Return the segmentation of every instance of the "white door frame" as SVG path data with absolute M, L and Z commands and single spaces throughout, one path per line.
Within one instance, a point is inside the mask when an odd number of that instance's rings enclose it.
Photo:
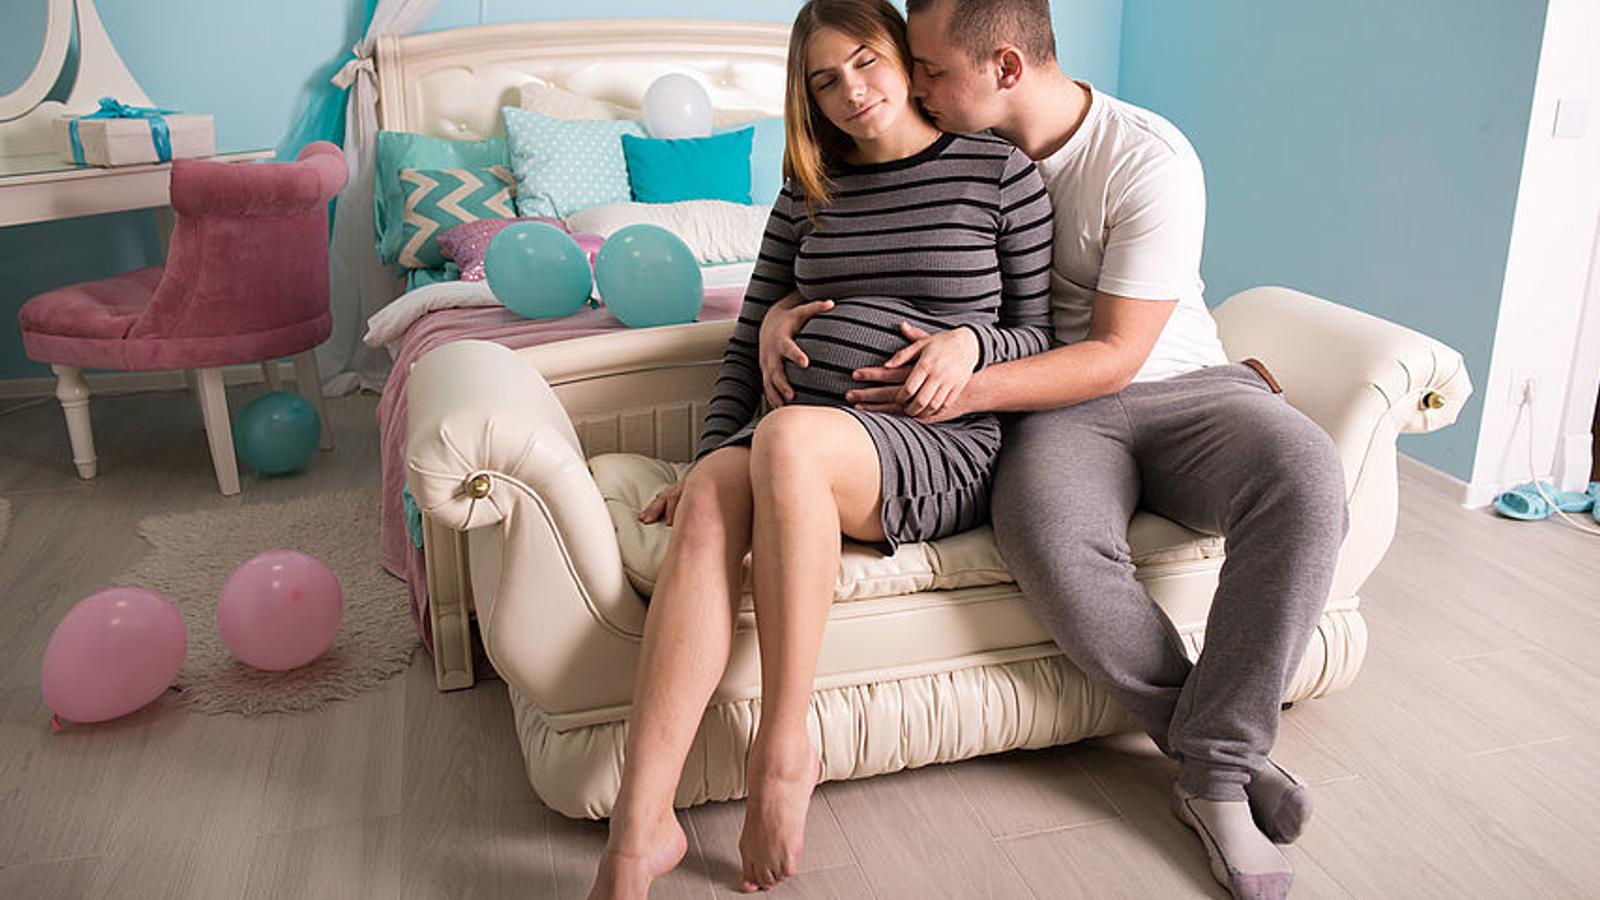
M 1600 395 L 1600 220 L 1597 220 L 1585 295 L 1584 308 L 1577 333 L 1573 363 L 1567 389 L 1555 464 L 1560 488 L 1581 491 L 1586 485 L 1592 470 L 1593 430 L 1597 400 Z

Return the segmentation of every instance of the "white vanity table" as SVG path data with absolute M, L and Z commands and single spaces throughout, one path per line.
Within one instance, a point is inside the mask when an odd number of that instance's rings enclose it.
M 0 227 L 143 208 L 168 206 L 171 162 L 112 167 L 78 166 L 58 158 L 50 122 L 61 115 L 94 111 L 101 96 L 113 96 L 129 105 L 152 106 L 110 43 L 92 0 L 34 0 L 46 4 L 45 29 L 38 58 L 30 75 L 15 89 L 0 95 Z M 74 29 L 78 34 L 79 57 L 71 90 L 66 102 L 45 99 L 64 72 Z M 271 158 L 272 150 L 253 150 L 209 157 L 221 161 L 245 161 Z
M 112 167 L 79 166 L 61 161 L 53 154 L 0 158 L 0 227 L 168 205 L 171 162 Z M 217 155 L 208 159 L 220 161 L 247 161 L 271 158 L 275 154 L 271 149 Z

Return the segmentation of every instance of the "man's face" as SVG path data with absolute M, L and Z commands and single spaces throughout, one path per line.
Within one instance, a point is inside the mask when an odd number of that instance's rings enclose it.
M 947 132 L 972 133 L 986 130 L 1000 124 L 999 98 L 995 83 L 992 63 L 976 63 L 963 51 L 951 45 L 948 40 L 951 12 L 950 4 L 940 3 L 908 17 L 908 34 L 913 57 L 912 95 L 938 127 Z

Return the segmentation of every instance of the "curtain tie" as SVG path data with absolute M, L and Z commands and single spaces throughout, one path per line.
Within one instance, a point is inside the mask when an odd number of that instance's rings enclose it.
M 349 89 L 362 72 L 366 73 L 370 76 L 375 76 L 375 68 L 371 57 L 353 55 L 330 80 L 335 85 L 341 89 Z

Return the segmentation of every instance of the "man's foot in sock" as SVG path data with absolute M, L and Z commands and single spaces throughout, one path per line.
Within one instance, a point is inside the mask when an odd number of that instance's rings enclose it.
M 1254 775 L 1246 790 L 1252 814 L 1257 825 L 1268 838 L 1279 844 L 1293 843 L 1302 833 L 1312 814 L 1312 803 L 1309 789 L 1300 778 L 1269 759 Z
M 1235 900 L 1282 900 L 1288 896 L 1293 879 L 1292 868 L 1286 856 L 1255 826 L 1247 801 L 1214 801 L 1198 798 L 1174 784 L 1172 809 L 1179 820 L 1196 832 L 1205 848 L 1213 875 L 1230 893 Z

